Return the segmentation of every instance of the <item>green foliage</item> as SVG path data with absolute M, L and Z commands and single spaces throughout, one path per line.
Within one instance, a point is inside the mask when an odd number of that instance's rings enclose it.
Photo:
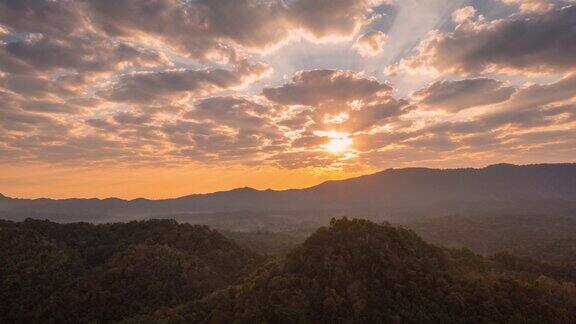
M 241 232 L 223 231 L 222 233 L 227 237 L 233 240 L 239 244 L 259 253 L 265 255 L 282 255 L 286 254 L 296 246 L 304 241 L 306 237 L 310 233 L 303 234 L 300 232 L 292 234 L 271 232 L 267 231 Z
M 233 283 L 251 271 L 263 259 L 205 226 L 194 226 L 167 220 L 95 225 L 85 223 L 67 224 L 58 224 L 47 221 L 26 220 L 22 223 L 0 222 L 0 256 L 4 263 L 0 271 L 0 322 L 109 322 L 140 314 L 149 313 L 161 307 L 173 306 L 203 297 L 217 289 Z
M 413 229 L 426 240 L 434 244 L 452 247 L 465 247 L 482 254 L 489 255 L 504 251 L 520 256 L 551 262 L 569 262 L 576 263 L 576 219 L 566 217 L 527 214 L 523 215 L 455 215 L 436 218 L 431 218 L 407 224 L 408 227 Z
M 171 221 L 152 221 L 102 225 L 78 224 L 60 224 L 31 220 L 21 223 L 0 222 L 0 255 L 7 263 L 0 271 L 1 297 L 0 322 L 105 323 L 109 322 L 138 323 L 483 323 L 574 323 L 576 319 L 576 274 L 570 266 L 540 262 L 503 253 L 487 258 L 465 249 L 449 249 L 430 245 L 410 230 L 363 220 L 333 219 L 329 227 L 320 228 L 305 241 L 285 255 L 265 260 L 207 227 L 181 224 Z
M 46 238 L 35 232 L 24 228 L 10 227 L 0 227 L 0 292 L 0 322 L 30 322 L 37 318 L 44 310 L 43 302 L 60 289 L 71 283 L 83 270 L 83 264 L 75 252 L 66 247 Z
M 137 322 L 156 320 L 179 323 L 399 323 L 482 323 L 505 322 L 540 323 L 544 322 L 569 323 L 575 320 L 576 309 L 575 296 L 567 287 L 572 284 L 541 276 L 537 278 L 525 277 L 501 263 L 483 258 L 468 251 L 443 249 L 426 243 L 411 231 L 386 225 L 379 225 L 363 220 L 333 220 L 330 227 L 320 229 L 284 259 L 269 263 L 239 285 L 227 288 L 198 301 L 146 318 L 132 319 Z M 547 280 L 553 281 L 562 287 L 542 283 Z

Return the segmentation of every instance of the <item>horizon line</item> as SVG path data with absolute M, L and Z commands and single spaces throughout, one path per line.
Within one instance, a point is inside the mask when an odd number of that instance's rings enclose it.
M 5 192 L 0 192 L 0 199 L 27 200 L 51 200 L 55 201 L 72 200 L 96 200 L 100 201 L 113 200 L 118 200 L 128 202 L 141 200 L 154 201 L 173 200 L 196 196 L 203 196 L 242 190 L 251 190 L 259 192 L 273 191 L 274 192 L 282 192 L 294 190 L 303 190 L 316 187 L 326 183 L 345 181 L 374 175 L 387 171 L 398 170 L 423 169 L 428 170 L 467 170 L 465 169 L 480 170 L 496 166 L 510 166 L 521 167 L 534 166 L 557 165 L 567 165 L 576 164 L 576 161 L 572 162 L 537 163 L 518 164 L 503 162 L 490 164 L 480 167 L 455 167 L 451 168 L 429 167 L 417 167 L 389 168 L 374 172 L 358 176 L 353 176 L 348 178 L 335 180 L 326 180 L 314 185 L 300 188 L 276 189 L 267 188 L 265 189 L 258 189 L 248 186 L 238 187 L 234 187 L 227 189 L 209 192 L 204 192 L 192 193 L 184 195 L 158 199 L 141 197 L 129 199 L 114 197 L 99 198 L 95 197 L 85 198 L 73 197 L 61 198 L 39 197 L 17 197 L 5 194 Z

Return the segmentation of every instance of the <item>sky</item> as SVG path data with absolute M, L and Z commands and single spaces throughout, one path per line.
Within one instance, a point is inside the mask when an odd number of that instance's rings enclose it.
M 259 189 L 305 188 L 331 179 L 342 179 L 390 168 L 416 167 L 480 167 L 501 162 L 518 164 L 576 162 L 576 0 L 5 0 L 0 0 L 0 193 L 13 197 L 79 197 L 164 198 L 250 186 Z

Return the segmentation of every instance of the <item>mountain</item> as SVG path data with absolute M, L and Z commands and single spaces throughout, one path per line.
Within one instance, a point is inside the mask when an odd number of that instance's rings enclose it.
M 136 317 L 124 322 L 129 323 L 165 322 L 170 323 L 573 323 L 576 319 L 576 294 L 574 268 L 550 265 L 503 255 L 485 259 L 466 250 L 452 250 L 428 244 L 411 231 L 384 224 L 377 224 L 364 220 L 339 219 L 332 221 L 330 226 L 319 229 L 300 246 L 292 251 L 284 259 L 274 260 L 261 267 L 241 283 L 216 292 L 204 298 L 177 307 L 158 310 L 152 315 Z
M 280 216 L 292 213 L 300 215 L 302 221 L 319 218 L 323 221 L 329 220 L 331 216 L 348 214 L 370 218 L 403 219 L 407 217 L 437 216 L 463 211 L 510 212 L 542 212 L 566 215 L 576 212 L 576 164 L 548 164 L 520 166 L 505 164 L 499 164 L 480 169 L 435 169 L 419 168 L 391 169 L 370 175 L 339 181 L 329 181 L 310 188 L 280 191 L 268 190 L 260 191 L 250 188 L 244 188 L 209 194 L 200 194 L 165 200 L 77 199 L 54 200 L 48 199 L 0 199 L 0 218 L 19 220 L 29 217 L 50 219 L 62 222 L 79 221 L 105 222 L 157 217 L 170 217 L 192 222 L 197 218 L 206 218 L 207 214 L 246 212 L 253 213 L 265 213 L 264 218 L 275 212 Z

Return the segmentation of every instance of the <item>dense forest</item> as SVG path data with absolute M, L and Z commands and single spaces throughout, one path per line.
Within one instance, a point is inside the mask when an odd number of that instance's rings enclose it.
M 263 258 L 239 246 L 219 233 L 204 226 L 181 224 L 167 220 L 94 225 L 86 223 L 58 224 L 47 221 L 26 220 L 20 223 L 0 222 L 0 255 L 3 265 L 0 270 L 0 323 L 59 322 L 106 322 L 117 321 L 130 316 L 152 312 L 158 308 L 172 306 L 202 297 L 217 289 L 234 283 L 252 271 L 255 266 L 262 262 Z
M 465 247 L 484 255 L 491 255 L 499 252 L 506 251 L 514 255 L 533 258 L 537 260 L 555 262 L 571 262 L 576 263 L 576 218 L 536 214 L 501 214 L 499 215 L 454 215 L 422 220 L 405 224 L 408 227 L 414 230 L 427 241 L 444 246 L 453 247 Z
M 276 247 L 283 253 L 275 256 L 262 256 L 243 246 L 265 244 L 273 234 L 260 232 L 260 237 L 248 238 L 244 235 L 229 233 L 236 241 L 204 226 L 195 226 L 167 220 L 98 225 L 84 223 L 58 224 L 46 221 L 0 222 L 0 258 L 5 262 L 0 271 L 0 322 L 15 323 L 115 322 L 134 323 L 388 323 L 458 322 L 477 323 L 503 322 L 526 323 L 573 323 L 576 319 L 576 269 L 572 263 L 546 263 L 505 253 L 484 257 L 465 249 L 445 248 L 427 243 L 411 230 L 364 220 L 333 219 L 329 226 L 318 229 L 302 243 L 288 251 L 283 243 Z

